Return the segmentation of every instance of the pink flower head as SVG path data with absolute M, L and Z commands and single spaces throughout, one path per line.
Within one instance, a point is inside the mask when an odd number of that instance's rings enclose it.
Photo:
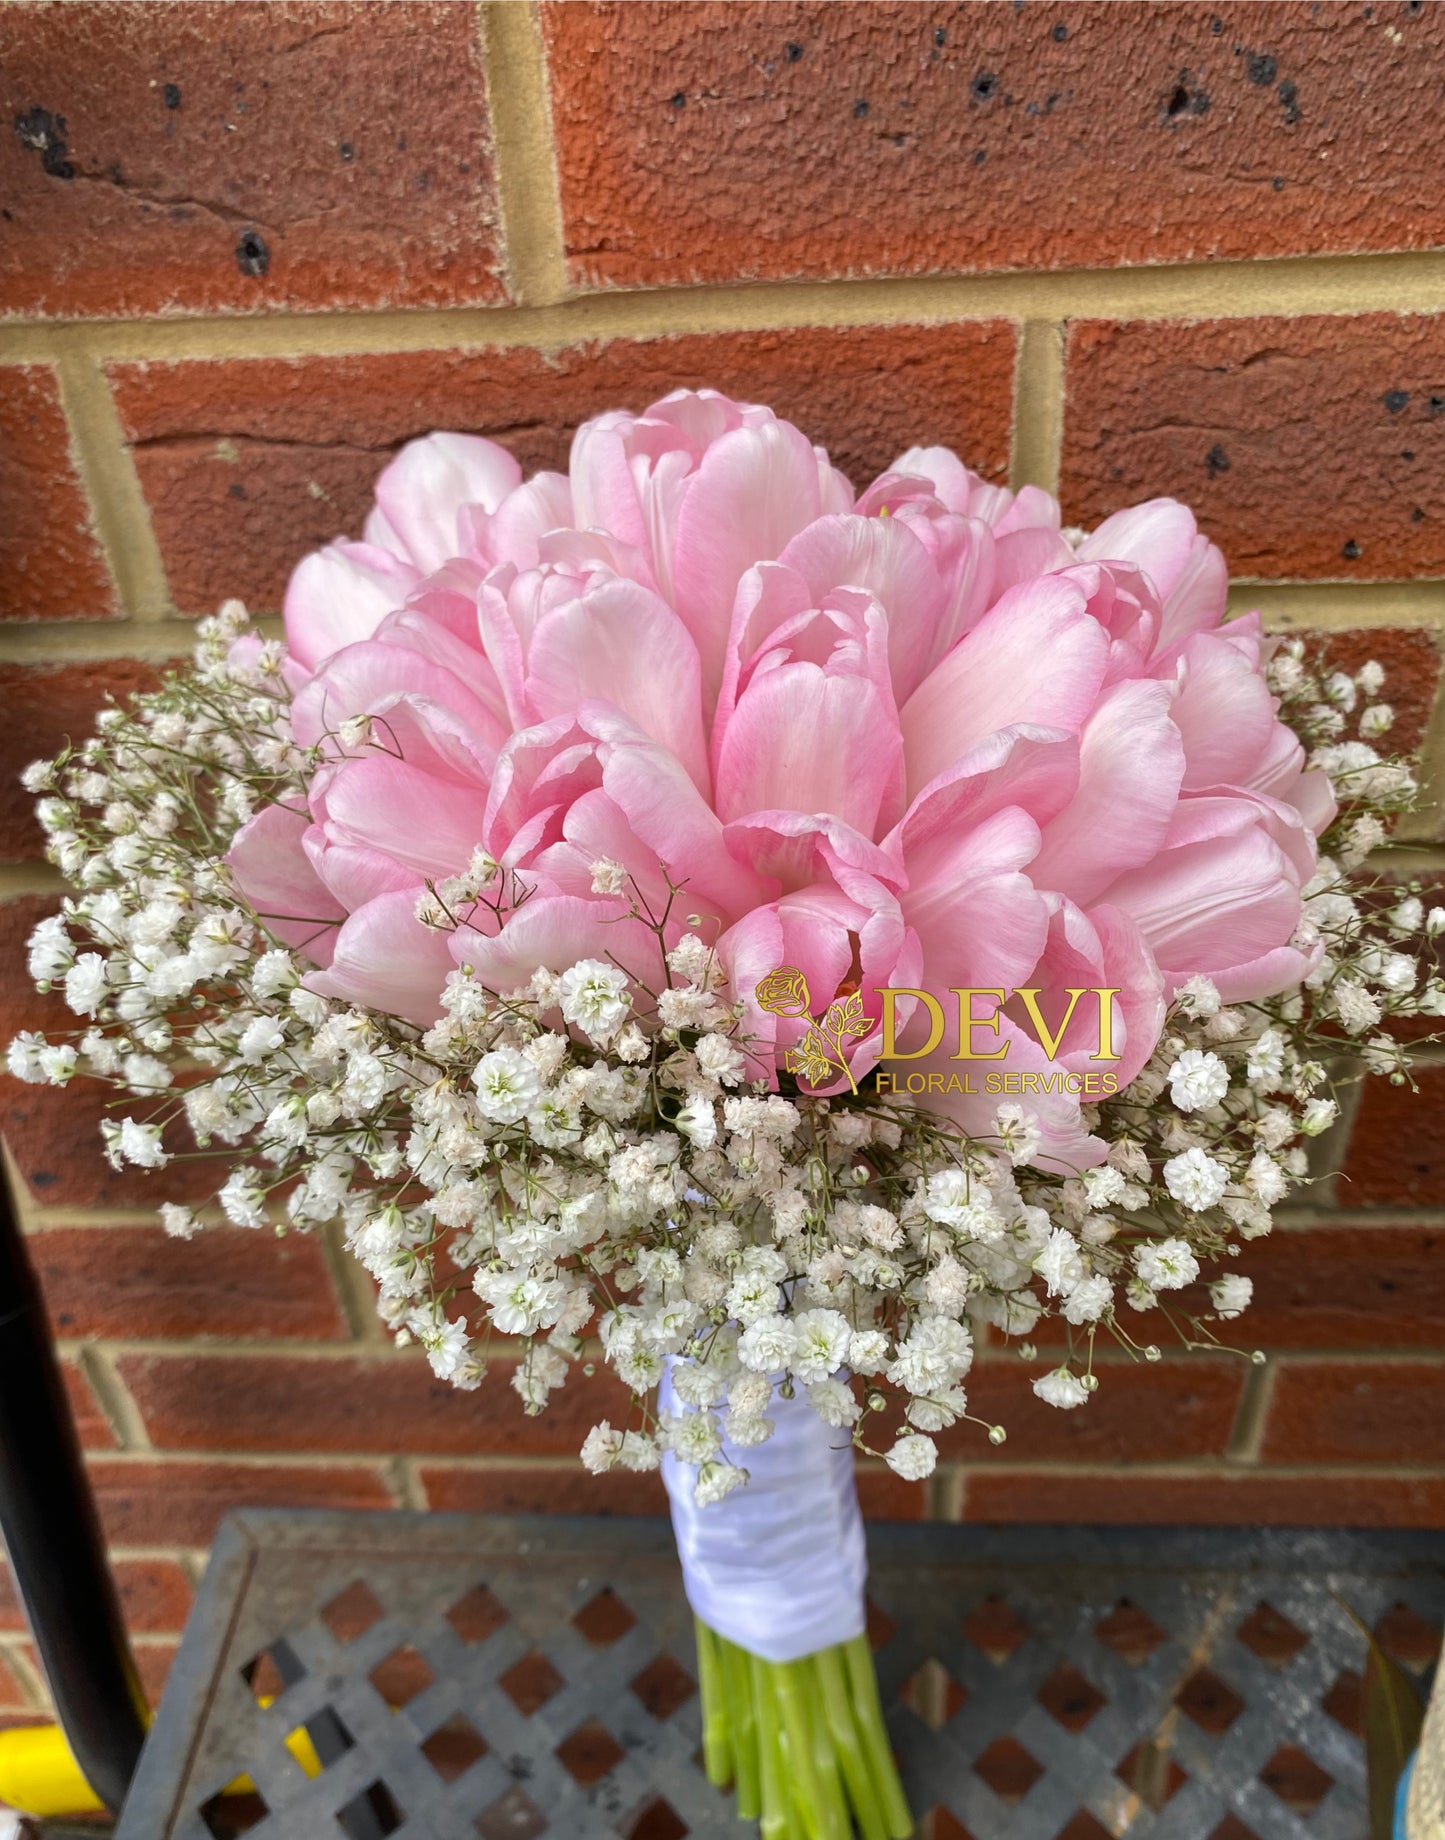
M 990 1040 L 1008 1044 L 1011 1070 L 1097 1071 L 1097 1016 L 1064 1017 L 1068 989 L 1112 989 L 1113 1070 L 1125 1084 L 1152 1054 L 1177 987 L 1203 972 L 1229 1002 L 1265 996 L 1299 981 L 1313 961 L 1292 942 L 1331 798 L 1275 710 L 1257 618 L 1225 623 L 1225 564 L 1185 507 L 1161 499 L 1119 514 L 1079 541 L 1047 494 L 988 486 L 944 449 L 913 448 L 857 498 L 822 450 L 771 411 L 708 392 L 676 392 L 643 413 L 601 415 L 577 431 L 569 473 L 525 479 L 504 449 L 475 437 L 435 434 L 404 449 L 382 476 L 363 542 L 336 542 L 299 565 L 286 600 L 294 737 L 318 759 L 305 811 L 264 810 L 239 836 L 230 857 L 239 883 L 275 933 L 311 958 L 314 989 L 430 1024 L 448 971 L 462 962 L 499 993 L 588 957 L 610 958 L 656 987 L 659 939 L 631 910 L 640 894 L 675 944 L 696 914 L 747 1013 L 751 1073 L 773 1078 L 810 1024 L 757 1006 L 754 986 L 782 964 L 802 970 L 817 1007 L 858 991 L 869 1023 L 846 1047 L 854 1079 L 879 1061 L 883 989 L 1005 991 Z M 430 890 L 486 873 L 517 879 L 527 898 L 482 905 L 455 931 L 424 921 Z M 1045 1160 L 1082 1168 L 1103 1154 L 1067 1093 L 1038 1102 Z M 906 1068 L 960 1073 L 954 1039 L 930 1052 L 925 1009 L 905 997 L 897 1008 Z M 932 1098 L 968 1129 L 987 1134 L 998 1100 L 981 1094 Z M 620 863 L 633 893 L 617 894 L 594 871 Z M 1043 1024 L 1013 993 L 1036 988 Z

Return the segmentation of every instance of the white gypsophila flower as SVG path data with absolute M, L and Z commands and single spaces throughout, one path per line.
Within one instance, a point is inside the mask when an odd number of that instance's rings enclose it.
M 221 1207 L 233 1224 L 257 1229 L 265 1223 L 265 1197 L 254 1171 L 240 1166 L 232 1171 L 218 1196 Z
M 591 890 L 598 895 L 619 895 L 625 892 L 628 880 L 627 871 L 621 863 L 609 858 L 595 860 L 590 866 Z
M 1289 1189 L 1289 1182 L 1279 1164 L 1264 1149 L 1254 1153 L 1245 1175 L 1246 1186 L 1265 1207 L 1273 1206 L 1285 1197 Z
M 768 1375 L 780 1372 L 790 1365 L 796 1345 L 796 1334 L 793 1323 L 779 1313 L 750 1322 L 740 1337 L 737 1346 L 737 1358 L 746 1369 Z
M 847 1320 L 839 1311 L 827 1309 L 811 1309 L 797 1313 L 792 1320 L 797 1345 L 788 1365 L 795 1377 L 807 1385 L 830 1378 L 845 1362 L 851 1334 Z
M 682 1403 L 693 1408 L 709 1409 L 719 1404 L 728 1393 L 725 1377 L 712 1362 L 677 1360 L 670 1369 L 673 1390 Z M 771 1394 L 771 1388 L 763 1381 L 763 1400 L 756 1406 L 742 1408 L 761 1411 Z
M 605 1474 L 617 1462 L 623 1443 L 624 1433 L 613 1428 L 605 1419 L 593 1427 L 587 1434 L 580 1451 L 581 1462 L 591 1475 Z
M 1121 1170 L 1107 1163 L 1084 1171 L 1081 1179 L 1090 1209 L 1102 1209 L 1116 1204 L 1123 1198 L 1127 1185 L 1126 1178 Z
M 46 1079 L 41 1059 L 48 1046 L 44 1036 L 32 1031 L 23 1031 L 11 1039 L 7 1046 L 7 1066 L 11 1076 L 26 1083 L 39 1084 Z
M 1098 1320 L 1105 1315 L 1112 1303 L 1112 1285 L 1107 1277 L 1096 1274 L 1081 1279 L 1068 1294 L 1063 1307 L 1064 1319 L 1074 1326 L 1081 1326 Z
M 1198 1260 L 1186 1241 L 1176 1236 L 1140 1246 L 1135 1253 L 1135 1265 L 1140 1279 L 1153 1291 L 1181 1289 L 1199 1276 Z
M 1207 1020 L 1217 1015 L 1222 1007 L 1219 991 L 1213 981 L 1203 974 L 1195 974 L 1182 984 L 1176 994 L 1176 1001 L 1185 1015 L 1193 1020 Z
M 66 1085 L 76 1072 L 78 1061 L 76 1049 L 68 1044 L 46 1046 L 39 1051 L 39 1071 L 48 1084 L 58 1086 Z M 153 1090 L 170 1082 L 172 1075 L 162 1064 L 146 1057 L 134 1055 L 126 1058 L 125 1064 L 127 1083 L 137 1090 Z M 147 1079 L 143 1075 L 156 1068 L 160 1076 L 158 1080 Z M 133 1077 L 133 1073 L 142 1074 L 140 1078 Z
M 1084 1273 L 1078 1245 L 1074 1237 L 1065 1227 L 1054 1227 L 1047 1242 L 1034 1261 L 1034 1268 L 1044 1280 L 1050 1296 L 1065 1295 L 1076 1286 Z
M 1079 1377 L 1066 1367 L 1062 1366 L 1034 1380 L 1032 1390 L 1043 1401 L 1060 1409 L 1070 1410 L 1087 1403 L 1089 1394 Z
M 850 1338 L 847 1357 L 847 1366 L 856 1374 L 866 1377 L 880 1373 L 888 1362 L 888 1338 L 883 1332 L 876 1330 L 854 1331 Z
M 83 953 L 65 974 L 64 983 L 65 1000 L 73 1012 L 79 1015 L 95 1016 L 106 999 L 108 987 L 106 960 L 96 953 Z
M 1338 1105 L 1332 1098 L 1318 1097 L 1308 1101 L 1301 1115 L 1299 1128 L 1304 1135 L 1312 1137 L 1319 1136 L 1332 1127 L 1338 1115 Z
M 498 1048 L 483 1054 L 473 1071 L 472 1080 L 478 1092 L 477 1107 L 483 1116 L 494 1123 L 508 1125 L 517 1123 L 534 1107 L 542 1093 L 542 1085 L 534 1066 L 524 1054 L 514 1048 Z
M 704 1093 L 697 1092 L 690 1095 L 673 1120 L 674 1128 L 683 1134 L 700 1149 L 710 1149 L 717 1141 L 717 1125 L 715 1108 L 711 1099 Z
M 1229 1088 L 1228 1070 L 1220 1057 L 1212 1052 L 1188 1048 L 1176 1058 L 1168 1073 L 1172 1101 L 1179 1110 L 1187 1113 L 1215 1106 L 1224 1098 Z
M 1169 1159 L 1163 1166 L 1164 1181 L 1171 1196 L 1183 1206 L 1195 1212 L 1202 1212 L 1217 1205 L 1223 1195 L 1228 1179 L 1228 1170 L 1203 1150 L 1195 1146 Z
M 243 1061 L 249 1064 L 258 1064 L 285 1044 L 285 1032 L 278 1019 L 266 1014 L 252 1019 L 242 1031 L 237 1043 L 237 1051 Z
M 127 1116 L 119 1122 L 119 1152 L 125 1161 L 144 1168 L 162 1168 L 171 1160 L 163 1146 L 161 1129 L 158 1125 L 141 1123 Z
M 745 1060 L 739 1049 L 726 1037 L 716 1033 L 709 1033 L 699 1040 L 694 1050 L 697 1065 L 704 1078 L 716 1080 L 726 1085 L 737 1084 L 745 1072 Z
M 202 1225 L 191 1208 L 171 1203 L 163 1203 L 159 1211 L 163 1229 L 168 1237 L 190 1241 L 200 1230 Z
M 557 1321 L 566 1298 L 566 1287 L 556 1279 L 545 1279 L 517 1269 L 496 1272 L 477 1271 L 473 1279 L 473 1288 L 477 1295 L 490 1305 L 492 1323 L 499 1333 L 507 1335 L 531 1335 L 541 1328 L 549 1328 Z
M 699 1506 L 705 1508 L 717 1505 L 736 1489 L 745 1485 L 748 1480 L 748 1472 L 732 1464 L 715 1461 L 705 1464 L 700 1468 L 694 1490 L 694 1498 Z
M 931 1437 L 914 1433 L 901 1435 L 886 1454 L 885 1461 L 892 1470 L 902 1478 L 909 1481 L 923 1480 L 934 1472 L 937 1461 L 937 1448 Z
M 662 1444 L 681 1461 L 695 1466 L 706 1464 L 720 1453 L 722 1442 L 722 1430 L 717 1417 L 708 1411 L 679 1414 L 663 1413 L 660 1422 Z
M 1418 896 L 1410 895 L 1395 905 L 1387 915 L 1388 924 L 1395 932 L 1408 936 L 1419 932 L 1425 924 L 1425 911 L 1423 903 Z
M 1012 1165 L 1016 1167 L 1028 1164 L 1036 1153 L 1042 1140 L 1042 1133 L 1037 1114 L 1011 1102 L 999 1106 L 996 1115 L 996 1130 L 1002 1146 Z
M 582 959 L 562 974 L 559 987 L 560 1005 L 564 1019 L 582 1030 L 596 1041 L 607 1041 L 621 1026 L 629 1015 L 628 984 L 627 975 L 616 966 L 597 959 Z
M 1249 1047 L 1246 1063 L 1246 1076 L 1252 1085 L 1264 1092 L 1275 1090 L 1283 1077 L 1285 1045 L 1284 1037 L 1277 1028 L 1267 1027 Z
M 32 932 L 28 944 L 28 967 L 30 976 L 38 983 L 50 981 L 65 974 L 74 962 L 75 954 L 65 919 L 60 915 L 51 915 L 39 923 Z
M 1230 1273 L 1211 1283 L 1210 1293 L 1215 1312 L 1221 1319 L 1232 1320 L 1241 1315 L 1251 1302 L 1253 1293 L 1253 1281 L 1246 1276 Z
M 729 1411 L 724 1417 L 724 1430 L 727 1440 L 736 1448 L 753 1448 L 765 1442 L 774 1434 L 775 1423 L 765 1417 Z
M 835 1379 L 828 1379 L 811 1384 L 807 1389 L 808 1402 L 825 1424 L 836 1429 L 845 1429 L 856 1423 L 861 1416 L 861 1408 L 851 1389 L 845 1382 Z
M 1332 988 L 1331 995 L 1334 1009 L 1342 1025 L 1349 1033 L 1359 1035 L 1376 1026 L 1384 1011 L 1378 999 L 1362 985 L 1348 979 L 1339 979 Z

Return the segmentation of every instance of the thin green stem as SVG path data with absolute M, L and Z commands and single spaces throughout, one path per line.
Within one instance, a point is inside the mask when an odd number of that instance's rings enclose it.
M 733 1778 L 733 1746 L 731 1741 L 732 1705 L 726 1687 L 719 1647 L 720 1639 L 698 1619 L 695 1623 L 703 1712 L 703 1747 L 706 1773 L 710 1782 L 720 1788 L 726 1788 Z
M 793 1825 L 788 1811 L 787 1772 L 781 1746 L 782 1730 L 772 1693 L 768 1663 L 756 1656 L 749 1656 L 759 1734 L 761 1789 L 760 1831 L 762 1840 L 794 1840 Z
M 863 1840 L 888 1840 L 887 1820 L 874 1785 L 863 1750 L 846 1673 L 839 1648 L 835 1647 L 818 1652 L 811 1660 L 831 1742 Z
M 884 1724 L 872 1655 L 865 1634 L 842 1645 L 856 1720 L 875 1787 L 879 1794 L 891 1840 L 908 1840 L 914 1830 L 914 1824 L 897 1772 Z
M 723 1637 L 717 1637 L 724 1688 L 728 1696 L 732 1724 L 733 1758 L 736 1775 L 737 1812 L 743 1820 L 757 1820 L 762 1809 L 758 1723 L 750 1657 Z

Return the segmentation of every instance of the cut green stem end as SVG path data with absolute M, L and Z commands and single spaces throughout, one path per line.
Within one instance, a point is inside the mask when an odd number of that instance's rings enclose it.
M 855 1831 L 865 1840 L 908 1840 L 915 1830 L 886 1733 L 871 1653 L 864 1636 L 789 1663 L 769 1663 L 739 1647 L 698 1621 L 696 1626 L 702 1706 L 704 1761 L 709 1780 L 719 1787 L 736 1784 L 738 1816 L 759 1821 L 762 1840 L 849 1840 Z

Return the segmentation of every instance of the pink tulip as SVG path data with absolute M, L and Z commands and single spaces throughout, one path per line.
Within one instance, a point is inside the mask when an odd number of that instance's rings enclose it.
M 1046 1028 L 1059 1026 L 1069 988 L 1119 988 L 1109 1014 L 1120 1079 L 1132 1079 L 1157 1045 L 1170 995 L 1202 972 L 1232 1001 L 1287 988 L 1314 962 L 1292 943 L 1331 797 L 1278 716 L 1263 673 L 1269 649 L 1255 618 L 1224 624 L 1225 565 L 1184 507 L 1162 499 L 1122 512 L 1079 541 L 1046 493 L 989 486 L 942 448 L 913 448 L 857 498 L 820 449 L 767 409 L 682 390 L 638 414 L 601 415 L 577 431 L 569 473 L 523 478 L 505 450 L 475 437 L 436 435 L 403 450 L 382 476 L 364 542 L 339 541 L 299 565 L 286 600 L 294 737 L 317 758 L 304 809 L 267 808 L 241 832 L 230 858 L 238 881 L 275 935 L 308 957 L 314 989 L 430 1024 L 448 971 L 463 963 L 499 993 L 586 957 L 612 957 L 650 987 L 695 913 L 743 1003 L 754 1070 L 772 1080 L 809 1025 L 759 1009 L 753 986 L 782 963 L 805 971 L 816 1012 L 860 991 L 871 1027 L 845 1051 L 855 1081 L 878 1062 L 883 991 L 1038 990 Z M 1086 1004 L 1049 1049 L 1023 1001 L 1008 995 L 996 1020 L 1011 1071 L 1097 1072 L 1099 1018 Z M 1033 1097 L 1051 1167 L 1085 1167 L 1101 1154 L 1073 1097 Z M 494 896 L 437 927 L 417 916 L 483 858 L 504 866 Z M 970 1130 L 988 1132 L 997 1096 L 929 1098 Z M 906 1054 L 928 1043 L 928 1016 L 906 997 L 897 1009 Z M 953 1038 L 905 1068 L 958 1073 Z M 628 893 L 599 893 L 595 864 L 621 864 Z

